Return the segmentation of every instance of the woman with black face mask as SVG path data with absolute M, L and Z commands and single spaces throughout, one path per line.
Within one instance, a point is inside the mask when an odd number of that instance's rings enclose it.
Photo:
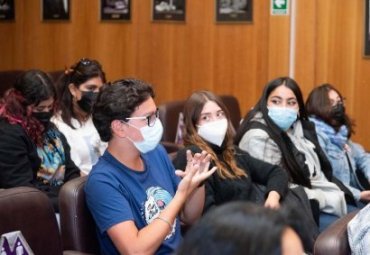
M 105 82 L 105 75 L 100 64 L 97 61 L 84 58 L 79 61 L 67 69 L 57 85 L 57 89 L 59 101 L 57 113 L 51 120 L 65 136 L 71 147 L 71 158 L 80 169 L 82 175 L 88 174 L 95 163 L 106 148 L 106 143 L 102 142 L 93 124 L 91 117 L 92 109 L 100 88 Z
M 54 105 L 56 95 L 54 86 L 50 78 L 43 72 L 39 70 L 30 70 L 21 75 L 11 89 L 7 91 L 5 95 L 0 101 L 0 188 L 9 188 L 21 186 L 28 186 L 35 187 L 46 193 L 51 200 L 56 211 L 58 211 L 58 202 L 57 200 L 60 187 L 66 182 L 71 179 L 80 176 L 80 172 L 70 157 L 70 148 L 64 136 L 50 121 L 51 116 L 53 115 Z
M 345 184 L 349 188 L 356 199 L 366 203 L 370 202 L 370 190 L 365 190 L 369 188 L 370 172 L 370 154 L 365 151 L 361 145 L 353 142 L 350 138 L 353 133 L 354 123 L 346 114 L 344 105 L 343 98 L 339 91 L 329 84 L 324 84 L 311 91 L 306 103 L 306 108 L 311 120 L 315 123 L 315 127 L 317 132 L 320 144 L 329 159 L 333 169 L 333 174 Z M 361 182 L 357 174 L 360 171 L 364 177 L 364 182 Z

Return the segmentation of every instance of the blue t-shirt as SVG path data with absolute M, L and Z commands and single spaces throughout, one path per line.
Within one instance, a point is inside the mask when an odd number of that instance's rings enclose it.
M 179 179 L 174 172 L 174 168 L 166 152 L 160 144 L 152 151 L 141 155 L 145 165 L 145 170 L 141 172 L 134 171 L 121 163 L 106 150 L 104 154 L 92 169 L 85 186 L 86 200 L 89 208 L 98 227 L 98 237 L 102 254 L 119 254 L 113 243 L 107 234 L 107 230 L 118 223 L 131 220 L 135 222 L 136 227 L 140 230 L 153 221 L 168 204 L 172 199 L 176 191 Z M 176 219 L 171 233 L 167 236 L 162 244 L 158 249 L 156 254 L 171 254 L 177 247 L 181 239 L 179 219 Z

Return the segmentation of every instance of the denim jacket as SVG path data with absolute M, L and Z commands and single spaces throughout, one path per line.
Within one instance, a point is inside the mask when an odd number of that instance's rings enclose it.
M 370 203 L 367 206 L 360 210 L 348 224 L 347 227 L 348 239 L 352 254 L 370 254 L 370 224 L 368 224 L 370 221 Z
M 370 154 L 366 152 L 362 146 L 348 139 L 346 143 L 350 149 L 347 151 L 335 144 L 331 142 L 328 135 L 321 130 L 317 129 L 317 134 L 319 139 L 319 143 L 329 159 L 332 166 L 334 176 L 340 180 L 350 189 L 354 196 L 356 200 L 360 200 L 360 193 L 363 189 L 363 188 L 357 178 L 355 171 L 359 170 L 363 172 L 367 180 L 370 180 Z M 317 122 L 322 120 L 315 118 L 310 118 L 313 122 Z M 348 155 L 348 162 L 346 154 Z

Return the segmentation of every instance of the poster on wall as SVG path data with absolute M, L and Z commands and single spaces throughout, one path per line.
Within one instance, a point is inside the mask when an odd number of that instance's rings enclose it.
M 41 0 L 41 7 L 42 11 L 41 12 L 42 16 L 42 20 L 46 21 L 49 20 L 61 20 L 61 21 L 65 20 L 69 20 L 70 16 L 70 1 L 68 0 Z
M 185 21 L 186 11 L 186 1 L 184 0 L 152 0 L 152 17 L 153 21 Z
M 253 0 L 216 0 L 216 22 L 228 22 L 247 23 L 252 22 L 252 20 Z
M 14 4 L 14 0 L 0 0 L 0 21 L 5 21 L 5 20 L 9 21 L 14 20 L 15 16 Z
M 364 29 L 365 27 L 364 40 L 364 55 L 368 57 L 370 57 L 370 14 L 370 0 L 365 0 L 365 22 Z
M 131 0 L 101 0 L 100 3 L 100 16 L 102 21 L 129 21 L 131 18 Z

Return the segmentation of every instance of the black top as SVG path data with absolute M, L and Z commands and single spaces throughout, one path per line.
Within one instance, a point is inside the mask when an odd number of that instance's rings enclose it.
M 36 146 L 20 125 L 7 123 L 9 122 L 0 117 L 0 188 L 9 188 L 21 186 L 27 186 L 34 187 L 46 193 L 52 201 L 55 209 L 57 209 L 58 205 L 57 197 L 59 192 L 60 186 L 52 186 L 37 178 L 37 173 L 40 168 L 41 160 L 38 155 Z M 64 182 L 80 176 L 80 171 L 73 162 L 70 157 L 70 148 L 64 136 L 60 133 L 60 138 L 62 142 L 65 156 L 65 169 Z
M 278 166 L 270 164 L 252 157 L 247 153 L 235 147 L 235 155 L 238 167 L 246 171 L 247 176 L 245 177 L 233 179 L 222 179 L 216 171 L 212 176 L 208 178 L 205 184 L 206 194 L 205 203 L 203 213 L 204 213 L 212 207 L 223 204 L 230 201 L 241 200 L 263 203 L 265 201 L 261 201 L 259 189 L 255 184 L 260 184 L 266 187 L 262 189 L 265 190 L 264 199 L 268 193 L 273 190 L 279 193 L 282 199 L 288 190 L 288 177 L 285 171 Z M 194 153 L 198 153 L 202 150 L 194 145 L 179 150 L 173 162 L 176 169 L 185 169 L 187 163 L 186 156 L 186 151 L 190 150 Z M 211 145 L 219 160 L 223 160 L 222 149 L 214 145 Z M 211 162 L 211 167 L 213 167 L 215 163 Z

